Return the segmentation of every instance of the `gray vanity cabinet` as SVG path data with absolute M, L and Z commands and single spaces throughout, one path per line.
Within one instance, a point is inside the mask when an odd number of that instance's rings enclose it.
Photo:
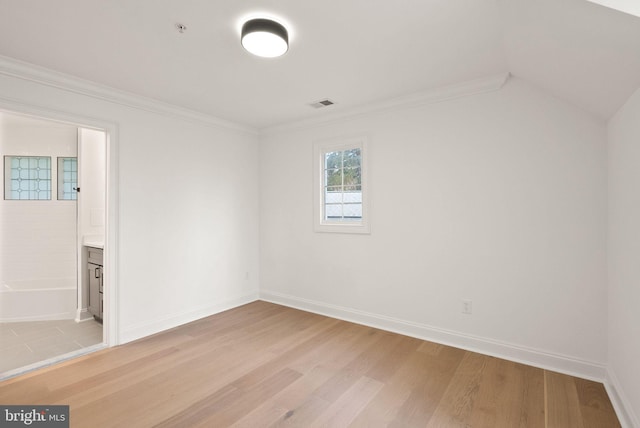
M 102 320 L 103 316 L 103 250 L 98 248 L 88 247 L 88 261 L 87 265 L 89 284 L 89 304 L 88 311 L 97 319 Z

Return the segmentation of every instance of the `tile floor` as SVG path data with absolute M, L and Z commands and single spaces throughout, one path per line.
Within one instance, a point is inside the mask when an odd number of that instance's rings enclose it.
M 4 373 L 22 367 L 85 348 L 102 342 L 102 325 L 93 320 L 77 323 L 73 320 L 57 320 L 51 321 L 0 323 L 0 379 Z

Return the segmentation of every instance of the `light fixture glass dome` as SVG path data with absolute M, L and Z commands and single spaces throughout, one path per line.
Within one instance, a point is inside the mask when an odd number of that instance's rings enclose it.
M 242 36 L 241 41 L 244 48 L 251 53 L 258 56 L 271 58 L 280 56 L 287 52 L 288 48 L 288 34 L 286 28 L 280 24 L 274 21 L 266 19 L 253 19 L 246 22 L 242 28 Z

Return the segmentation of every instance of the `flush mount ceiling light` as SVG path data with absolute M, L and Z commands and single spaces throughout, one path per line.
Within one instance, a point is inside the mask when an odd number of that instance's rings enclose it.
M 271 58 L 280 56 L 287 52 L 288 48 L 288 33 L 285 27 L 277 22 L 267 19 L 260 18 L 258 19 L 252 19 L 244 23 L 241 34 L 241 41 L 244 48 L 251 53 L 258 56 Z

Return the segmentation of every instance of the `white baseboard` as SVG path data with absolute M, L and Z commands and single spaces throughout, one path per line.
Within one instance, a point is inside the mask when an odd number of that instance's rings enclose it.
M 245 295 L 220 301 L 213 305 L 208 305 L 192 310 L 180 313 L 175 313 L 162 318 L 147 321 L 135 324 L 121 330 L 120 335 L 120 344 L 122 344 L 141 338 L 172 328 L 240 306 L 258 300 L 258 292 L 254 292 Z
M 442 344 L 537 367 L 600 382 L 604 382 L 606 369 L 604 364 L 598 363 L 503 342 L 453 331 L 349 308 L 301 298 L 270 291 L 260 291 L 260 299 L 266 301 L 331 317 Z
M 604 384 L 610 399 L 615 410 L 622 427 L 623 428 L 636 428 L 640 427 L 640 420 L 637 415 L 633 412 L 633 409 L 626 396 L 613 370 L 609 367 L 606 372 L 606 378 Z
M 89 313 L 87 308 L 82 308 L 84 309 L 78 309 L 76 315 L 75 322 L 78 323 L 89 321 L 94 319 L 93 315 Z

